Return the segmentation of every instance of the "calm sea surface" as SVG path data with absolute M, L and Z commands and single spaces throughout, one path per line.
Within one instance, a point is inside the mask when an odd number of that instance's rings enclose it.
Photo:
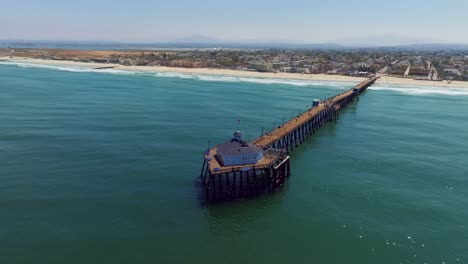
M 0 67 L 0 263 L 314 263 L 468 263 L 468 89 L 454 89 L 376 85 L 362 95 L 359 102 L 346 108 L 338 122 L 327 125 L 293 153 L 291 178 L 280 192 L 255 199 L 212 206 L 201 205 L 197 182 L 204 150 L 210 140 L 212 144 L 225 140 L 238 128 L 237 119 L 241 120 L 240 129 L 251 138 L 305 109 L 314 99 L 329 96 L 354 85 L 350 83 L 310 83 L 298 81 L 123 72 L 114 70 L 94 71 L 84 68 L 58 67 L 2 63 Z

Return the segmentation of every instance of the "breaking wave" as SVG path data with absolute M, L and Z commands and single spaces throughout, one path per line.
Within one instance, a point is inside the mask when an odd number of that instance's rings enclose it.
M 137 74 L 150 76 L 163 77 L 186 79 L 192 79 L 210 82 L 241 82 L 248 83 L 271 84 L 277 84 L 297 86 L 325 86 L 329 88 L 340 90 L 346 88 L 350 88 L 358 83 L 339 81 L 330 81 L 308 80 L 286 79 L 267 78 L 232 76 L 201 74 L 180 73 L 172 72 L 156 72 L 156 73 L 145 71 L 138 71 L 114 69 L 95 69 L 91 67 L 70 65 L 51 65 L 36 63 L 16 62 L 8 61 L 6 62 L 0 61 L 0 65 L 15 65 L 24 68 L 40 68 L 72 72 L 88 72 L 101 73 L 116 74 L 133 75 Z
M 140 73 L 142 72 L 133 71 L 129 71 L 113 69 L 95 69 L 91 67 L 78 66 L 64 65 L 50 65 L 35 63 L 13 62 L 4 62 L 0 61 L 0 65 L 15 65 L 22 68 L 40 68 L 47 69 L 64 71 L 73 72 L 94 72 L 98 73 L 121 74 L 126 74 L 131 75 Z
M 384 91 L 389 91 L 396 92 L 404 94 L 413 95 L 429 95 L 433 94 L 446 95 L 468 95 L 468 83 L 466 88 L 460 87 L 454 87 L 420 86 L 414 86 L 392 85 L 393 86 L 385 85 L 381 85 L 377 84 L 368 88 L 369 90 Z
M 250 83 L 271 84 L 283 84 L 297 86 L 320 86 L 335 87 L 338 89 L 342 89 L 347 87 L 351 87 L 356 84 L 351 82 L 329 81 L 306 80 L 286 79 L 245 77 L 227 76 L 210 75 L 198 74 L 190 74 L 170 72 L 160 72 L 155 75 L 161 77 L 166 77 L 186 79 L 195 79 L 203 81 L 216 82 L 246 82 Z

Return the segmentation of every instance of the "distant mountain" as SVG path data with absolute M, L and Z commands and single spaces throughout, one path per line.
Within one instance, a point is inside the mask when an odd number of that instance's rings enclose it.
M 306 49 L 337 50 L 369 49 L 406 50 L 420 50 L 424 51 L 439 50 L 459 50 L 468 51 L 468 44 L 436 44 L 438 43 L 426 44 L 382 45 L 374 44 L 361 45 L 345 43 L 341 44 L 331 43 L 318 43 L 304 44 L 277 42 L 227 42 L 200 35 L 194 35 L 172 42 L 134 43 L 104 42 L 106 41 L 48 41 L 26 40 L 0 40 L 0 48 L 12 47 L 21 48 L 50 48 L 71 49 L 94 50 L 117 50 L 121 49 L 125 50 L 160 49 L 210 49 L 214 48 L 237 49 Z
M 314 49 L 331 50 L 344 49 L 348 48 L 348 47 L 334 43 L 313 43 L 307 44 L 285 43 L 268 43 L 264 42 L 266 43 L 247 43 L 249 44 L 238 43 L 235 45 L 240 45 L 248 47 L 267 48 L 271 48 L 280 49 L 284 48 L 289 49 Z M 235 43 L 230 44 L 234 46 Z
M 419 44 L 434 43 L 444 43 L 444 41 L 428 38 L 422 38 L 409 36 L 391 35 L 370 35 L 368 36 L 363 36 L 348 38 L 336 39 L 335 42 L 348 46 L 353 47 L 387 47 L 398 46 Z
M 407 50 L 421 50 L 425 51 L 438 50 L 461 50 L 465 51 L 468 50 L 468 44 L 413 44 L 409 45 L 405 45 L 393 46 L 391 48 Z

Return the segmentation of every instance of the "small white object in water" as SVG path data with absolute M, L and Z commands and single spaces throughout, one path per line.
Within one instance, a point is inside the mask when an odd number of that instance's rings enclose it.
M 411 239 L 411 236 L 408 236 L 408 239 Z
M 362 235 L 360 235 L 359 238 L 362 238 Z
M 421 244 L 422 247 L 424 247 L 424 244 Z

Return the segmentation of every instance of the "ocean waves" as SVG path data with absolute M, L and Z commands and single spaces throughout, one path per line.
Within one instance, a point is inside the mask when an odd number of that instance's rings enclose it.
M 161 77 L 168 78 L 191 79 L 208 82 L 240 83 L 238 82 L 277 85 L 306 86 L 318 86 L 341 90 L 345 88 L 350 88 L 357 83 L 352 82 L 334 81 L 304 80 L 273 78 L 267 78 L 249 77 L 235 76 L 217 75 L 188 73 L 168 72 L 161 72 L 139 71 L 115 69 L 96 69 L 91 67 L 62 64 L 64 65 L 50 65 L 37 63 L 23 62 L 0 61 L 0 65 L 13 65 L 24 68 L 35 68 L 55 70 L 82 73 L 101 73 L 127 75 L 139 75 Z
M 9 62 L 0 61 L 0 65 L 14 65 L 23 68 L 33 68 L 46 69 L 63 71 L 72 72 L 82 73 L 91 72 L 99 73 L 118 74 L 134 75 L 142 72 L 134 71 L 129 71 L 113 69 L 97 69 L 90 67 L 79 66 L 71 65 L 49 65 L 36 63 L 16 62 Z
M 447 87 L 425 86 L 414 86 L 398 85 L 376 84 L 368 88 L 369 90 L 382 91 L 387 91 L 410 95 L 437 95 L 460 96 L 468 96 L 468 83 L 466 88 L 460 87 Z
M 92 67 L 79 65 L 57 64 L 53 65 L 40 63 L 12 61 L 0 61 L 0 65 L 14 65 L 23 68 L 34 68 L 72 72 L 81 73 L 97 73 L 121 75 L 132 75 L 149 76 L 159 78 L 175 78 L 184 80 L 194 80 L 206 82 L 231 83 L 249 83 L 271 85 L 284 85 L 308 87 L 324 87 L 331 89 L 341 90 L 350 88 L 357 84 L 353 82 L 334 81 L 304 80 L 281 78 L 263 78 L 255 77 L 233 76 L 208 74 L 194 73 L 139 71 L 122 69 L 96 69 Z M 458 96 L 468 96 L 468 83 L 466 88 L 460 87 L 447 87 L 406 85 L 392 84 L 381 84 L 377 83 L 370 87 L 369 90 L 390 92 L 394 92 L 409 95 L 435 95 Z
M 246 77 L 234 76 L 229 76 L 201 74 L 178 73 L 172 72 L 160 72 L 156 73 L 156 77 L 165 77 L 187 79 L 194 79 L 202 81 L 213 82 L 242 82 L 264 84 L 279 84 L 297 86 L 326 86 L 331 88 L 335 87 L 338 89 L 342 89 L 345 87 L 352 87 L 356 83 L 348 82 L 328 81 L 306 80 L 287 79 L 265 78 Z

